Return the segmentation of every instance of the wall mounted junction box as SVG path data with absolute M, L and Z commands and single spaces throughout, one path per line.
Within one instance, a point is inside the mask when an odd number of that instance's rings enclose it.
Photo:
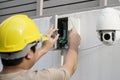
M 63 49 L 67 48 L 68 38 L 68 36 L 69 30 L 73 28 L 74 27 L 75 27 L 79 35 L 80 33 L 80 19 L 78 18 L 72 17 L 74 16 L 64 17 L 58 18 L 58 16 L 57 15 L 53 16 L 50 20 L 50 24 L 54 25 L 57 29 L 58 27 L 59 38 L 57 42 L 54 47 L 56 49 Z

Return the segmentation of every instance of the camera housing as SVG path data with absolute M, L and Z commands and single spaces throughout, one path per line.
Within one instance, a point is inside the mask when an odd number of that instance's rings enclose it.
M 98 34 L 98 37 L 101 42 L 106 45 L 112 45 L 117 42 L 120 38 L 120 12 L 118 10 L 111 8 L 104 8 L 106 9 L 102 9 L 100 13 L 98 18 L 96 30 Z
M 115 43 L 120 39 L 120 35 L 117 34 L 120 34 L 120 31 L 112 30 L 101 30 L 99 31 L 98 32 L 98 36 L 99 40 L 103 42 L 104 44 L 110 46 L 108 45 L 113 45 Z

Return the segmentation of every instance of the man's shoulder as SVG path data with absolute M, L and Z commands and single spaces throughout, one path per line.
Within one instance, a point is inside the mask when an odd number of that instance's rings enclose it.
M 69 80 L 70 79 L 70 75 L 68 71 L 63 68 L 47 68 L 49 69 L 45 69 L 33 71 L 31 72 L 32 71 L 28 71 L 29 73 L 30 74 L 35 76 L 41 79 L 42 80 Z
M 15 73 L 5 74 L 0 74 L 0 80 L 69 80 L 70 77 L 68 73 L 65 69 L 59 68 L 61 69 L 50 68 L 49 69 L 35 70 L 36 71 L 28 70 L 23 70 Z

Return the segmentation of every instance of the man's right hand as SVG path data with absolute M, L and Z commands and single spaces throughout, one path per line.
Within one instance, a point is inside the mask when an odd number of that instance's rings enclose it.
M 77 50 L 79 45 L 80 45 L 80 39 L 81 41 L 80 37 L 75 28 L 74 28 L 70 30 L 69 33 L 68 41 L 69 49 L 76 50 Z
M 68 44 L 69 47 L 66 58 L 65 57 L 65 61 L 62 67 L 63 68 L 67 70 L 69 73 L 71 77 L 75 71 L 77 67 L 78 61 L 78 47 L 80 43 L 80 37 L 76 30 L 75 29 L 74 27 L 73 29 L 69 31 Z

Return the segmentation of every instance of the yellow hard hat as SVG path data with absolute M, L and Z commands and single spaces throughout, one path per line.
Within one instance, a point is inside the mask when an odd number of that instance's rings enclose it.
M 16 14 L 18 15 L 14 15 L 4 21 L 0 24 L 0 52 L 14 52 L 19 51 L 23 49 L 29 44 L 33 42 L 37 42 L 38 41 L 42 38 L 42 34 L 41 33 L 38 29 L 35 23 L 27 16 L 23 14 Z

